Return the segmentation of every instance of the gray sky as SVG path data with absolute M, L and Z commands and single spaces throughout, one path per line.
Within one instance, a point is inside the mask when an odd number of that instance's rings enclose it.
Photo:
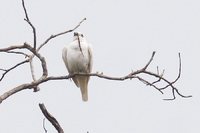
M 162 95 L 154 89 L 143 84 L 136 80 L 129 80 L 122 82 L 114 81 L 110 81 L 93 77 L 89 84 L 89 100 L 86 104 L 82 102 L 79 89 L 70 81 L 54 81 L 46 83 L 40 86 L 41 91 L 33 94 L 32 90 L 25 90 L 9 98 L 0 105 L 0 133 L 28 132 L 31 133 L 40 132 L 44 132 L 42 125 L 43 116 L 38 106 L 40 102 L 44 103 L 49 111 L 57 118 L 66 133 L 85 133 L 88 131 L 91 133 L 176 133 L 200 133 L 199 123 L 200 117 L 200 93 L 198 85 L 200 63 L 196 59 L 200 57 L 199 49 L 200 37 L 200 1 L 196 0 L 142 0 L 138 1 L 134 0 L 75 0 L 71 1 L 61 0 L 44 0 L 38 1 L 25 0 L 30 19 L 37 29 L 38 44 L 42 43 L 48 36 L 73 28 L 81 20 L 86 16 L 87 19 L 78 30 L 84 33 L 90 43 L 92 43 L 94 52 L 94 63 L 93 72 L 98 71 L 108 75 L 117 76 L 122 76 L 127 74 L 132 70 L 136 70 L 144 66 L 149 59 L 153 51 L 156 50 L 156 55 L 149 69 L 155 72 L 158 65 L 161 70 L 165 68 L 165 76 L 172 80 L 177 77 L 178 69 L 178 52 L 181 52 L 182 62 L 182 73 L 181 78 L 176 85 L 182 94 L 194 95 L 189 99 L 184 99 L 179 97 L 174 101 L 163 101 L 162 98 L 170 98 L 170 91 L 166 91 L 166 94 Z M 28 24 L 24 21 L 24 14 L 20 0 L 1 0 L 0 5 L 0 46 L 5 47 L 15 44 L 20 44 L 26 41 L 32 44 L 32 31 Z M 64 75 L 68 73 L 61 58 L 62 47 L 72 41 L 73 34 L 70 33 L 53 40 L 40 51 L 46 58 L 49 70 L 49 75 Z M 0 94 L 21 83 L 31 81 L 31 77 L 28 64 L 18 68 L 7 75 L 0 85 Z M 1 53 L 0 58 L 1 68 L 8 67 L 24 59 L 22 56 L 6 55 Z M 56 131 L 47 120 L 45 125 L 49 133 Z M 35 64 L 35 68 L 39 77 L 41 73 L 40 65 L 36 59 Z

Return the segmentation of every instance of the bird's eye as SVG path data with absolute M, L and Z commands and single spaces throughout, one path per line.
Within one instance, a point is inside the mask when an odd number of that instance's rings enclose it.
M 83 37 L 83 34 L 81 34 L 81 37 Z

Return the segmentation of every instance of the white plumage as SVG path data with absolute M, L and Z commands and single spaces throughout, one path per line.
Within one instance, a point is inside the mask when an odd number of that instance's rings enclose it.
M 78 73 L 90 73 L 92 69 L 93 61 L 92 50 L 90 44 L 88 43 L 83 35 L 84 34 L 82 34 L 78 32 L 74 32 L 74 40 L 69 44 L 64 47 L 62 53 L 62 57 L 65 64 L 69 73 L 69 74 Z M 90 77 L 88 76 L 76 76 L 72 78 L 72 79 L 76 85 L 76 86 L 80 88 L 82 96 L 82 100 L 85 101 L 89 100 L 88 99 L 88 84 Z

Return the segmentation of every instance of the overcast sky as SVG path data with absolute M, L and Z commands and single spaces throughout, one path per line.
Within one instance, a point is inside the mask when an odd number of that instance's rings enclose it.
M 40 85 L 41 91 L 34 93 L 30 90 L 26 90 L 14 95 L 3 102 L 0 106 L 0 133 L 40 133 L 44 132 L 42 124 L 44 118 L 38 106 L 38 103 L 44 103 L 49 111 L 57 118 L 66 133 L 84 133 L 88 132 L 93 133 L 200 133 L 200 128 L 199 124 L 200 118 L 200 100 L 199 81 L 200 65 L 199 60 L 200 54 L 199 50 L 200 38 L 200 0 L 104 0 L 25 0 L 25 2 L 30 19 L 37 29 L 38 46 L 50 35 L 71 29 L 75 26 L 85 17 L 88 19 L 76 30 L 84 34 L 93 47 L 94 55 L 94 63 L 93 72 L 99 71 L 107 75 L 118 76 L 123 76 L 134 70 L 140 69 L 147 63 L 153 51 L 157 51 L 155 57 L 148 70 L 156 72 L 156 68 L 158 65 L 160 70 L 165 69 L 165 77 L 171 80 L 175 79 L 178 73 L 178 53 L 181 52 L 182 62 L 182 74 L 180 80 L 175 84 L 183 95 L 193 95 L 192 98 L 186 99 L 178 97 L 173 101 L 164 101 L 163 98 L 171 98 L 171 94 L 170 89 L 163 95 L 151 87 L 147 86 L 136 80 L 118 81 L 111 81 L 92 77 L 89 84 L 89 101 L 85 103 L 81 100 L 80 90 L 70 80 L 53 81 Z M 0 47 L 5 47 L 25 42 L 32 43 L 32 31 L 30 27 L 24 20 L 24 15 L 21 0 L 0 0 Z M 72 41 L 73 34 L 69 33 L 51 41 L 41 50 L 41 54 L 45 56 L 48 64 L 49 74 L 55 76 L 66 75 L 67 71 L 61 57 L 61 52 L 63 47 Z M 32 82 L 28 63 L 9 73 L 0 84 L 0 95 L 23 82 Z M 18 55 L 9 55 L 0 53 L 0 68 L 10 67 L 25 59 Z M 45 126 L 49 133 L 57 132 L 47 120 Z M 41 73 L 40 64 L 35 59 L 35 70 L 39 78 Z

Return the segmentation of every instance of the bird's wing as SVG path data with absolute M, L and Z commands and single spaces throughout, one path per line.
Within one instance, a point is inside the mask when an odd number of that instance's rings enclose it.
M 67 59 L 67 49 L 68 48 L 64 47 L 62 53 L 62 57 L 66 67 L 67 68 L 69 73 L 70 73 Z
M 91 47 L 89 45 L 88 50 L 89 58 L 89 62 L 88 66 L 89 74 L 92 70 L 93 60 L 93 55 Z
M 69 69 L 67 57 L 67 47 L 64 47 L 62 53 L 62 57 L 67 69 L 69 73 L 69 74 L 73 74 L 73 72 Z M 73 77 L 72 79 L 76 85 L 78 88 L 79 86 L 79 84 L 76 78 L 77 77 Z

